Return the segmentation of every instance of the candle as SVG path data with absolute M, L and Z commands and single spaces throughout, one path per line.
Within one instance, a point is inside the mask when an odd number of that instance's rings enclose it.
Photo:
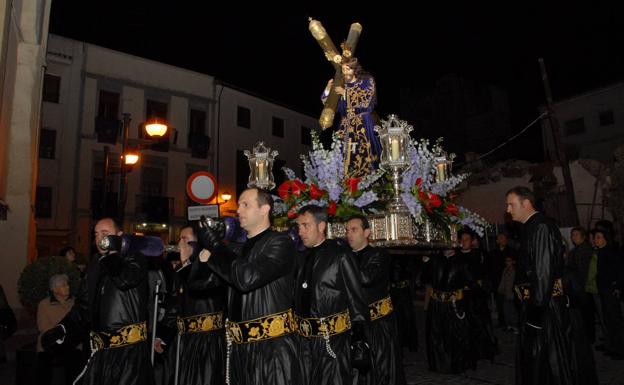
M 400 145 L 399 138 L 395 137 L 391 138 L 391 152 L 390 161 L 399 161 L 400 151 Z
M 258 181 L 260 182 L 264 182 L 266 181 L 266 177 L 265 164 L 264 160 L 262 160 L 257 164 L 258 166 Z
M 437 180 L 438 182 L 442 182 L 446 180 L 446 176 L 445 172 L 446 168 L 446 164 L 445 162 L 441 162 L 436 165 L 437 171 Z

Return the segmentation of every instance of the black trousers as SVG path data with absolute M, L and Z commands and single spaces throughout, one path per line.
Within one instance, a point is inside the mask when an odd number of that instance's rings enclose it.
M 594 300 L 594 296 L 590 293 L 583 293 L 580 303 L 579 309 L 581 313 L 583 320 L 585 332 L 589 343 L 594 345 L 596 336 L 595 328 L 596 322 L 596 311 L 595 306 L 597 305 Z
M 624 320 L 618 299 L 610 292 L 600 292 L 600 299 L 603 312 L 604 321 L 607 329 L 607 348 L 611 351 L 624 355 Z
M 63 383 L 69 385 L 73 383 L 79 372 L 83 368 L 83 363 L 80 351 L 73 349 L 66 349 L 53 352 L 39 352 L 37 355 L 37 362 L 36 366 L 37 370 L 36 376 L 37 380 L 37 385 L 48 385 L 54 383 L 59 383 L 59 376 L 63 376 Z

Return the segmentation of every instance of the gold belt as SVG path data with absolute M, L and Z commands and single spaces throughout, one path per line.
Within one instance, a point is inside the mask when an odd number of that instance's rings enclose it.
M 139 323 L 128 325 L 120 328 L 113 332 L 100 332 L 90 331 L 90 338 L 92 349 L 96 350 L 114 348 L 126 346 L 144 341 L 147 339 L 147 331 L 146 322 Z
M 206 332 L 223 328 L 224 326 L 223 312 L 216 312 L 214 313 L 206 313 L 177 319 L 177 323 L 178 331 L 180 335 L 191 333 Z
M 522 283 L 514 286 L 514 289 L 517 296 L 521 301 L 526 301 L 530 299 L 531 295 L 530 284 L 526 283 Z M 562 281 L 560 278 L 555 280 L 553 287 L 552 296 L 553 298 L 560 297 L 564 295 Z
M 404 281 L 395 282 L 397 283 L 392 283 L 391 286 L 392 288 L 396 288 L 400 289 L 405 288 L 409 286 L 409 281 L 407 280 L 402 280 Z
M 449 292 L 434 290 L 432 291 L 431 298 L 432 299 L 439 302 L 452 302 L 457 301 L 463 299 L 463 290 L 460 289 L 455 291 Z
M 389 296 L 374 302 L 369 305 L 370 318 L 372 322 L 373 321 L 383 317 L 389 314 L 393 311 L 393 305 L 390 297 Z
M 237 322 L 226 320 L 226 332 L 233 343 L 240 344 L 254 342 L 278 337 L 296 331 L 296 325 L 293 314 L 292 309 L 288 310 L 252 320 Z
M 305 337 L 326 337 L 339 334 L 344 332 L 350 330 L 351 326 L 350 316 L 348 310 L 325 317 L 317 318 L 302 318 L 298 316 L 295 316 L 298 328 L 297 330 L 299 334 Z

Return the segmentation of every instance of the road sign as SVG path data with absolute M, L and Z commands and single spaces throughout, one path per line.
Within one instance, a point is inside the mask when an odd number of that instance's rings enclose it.
M 212 218 L 219 218 L 219 205 L 203 205 L 201 206 L 190 206 L 187 208 L 188 216 L 188 220 L 199 220 L 202 215 Z
M 206 171 L 199 171 L 194 173 L 187 179 L 186 190 L 189 198 L 198 203 L 207 204 L 214 199 L 217 194 L 217 187 L 218 187 L 216 179 L 212 174 Z

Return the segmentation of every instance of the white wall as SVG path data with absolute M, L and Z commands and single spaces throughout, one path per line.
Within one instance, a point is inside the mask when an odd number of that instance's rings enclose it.
M 3 51 L 0 64 L 2 82 L 0 128 L 0 176 L 0 199 L 10 206 L 6 220 L 0 220 L 0 232 L 3 242 L 0 252 L 0 283 L 3 287 L 11 306 L 20 307 L 17 292 L 17 281 L 22 270 L 28 261 L 35 257 L 35 253 L 34 190 L 37 173 L 37 144 L 41 99 L 41 90 L 46 51 L 50 1 L 40 0 L 16 0 L 9 3 L 3 2 L 0 11 L 5 14 L 1 17 L 0 34 Z
M 236 158 L 238 150 L 251 150 L 258 141 L 262 141 L 271 148 L 278 151 L 277 159 L 286 160 L 286 166 L 291 168 L 300 175 L 301 163 L 300 155 L 309 153 L 310 146 L 301 144 L 301 125 L 313 129 L 319 127 L 317 119 L 295 111 L 244 92 L 225 86 L 221 96 L 221 116 L 219 128 L 220 135 L 219 164 L 219 175 L 220 193 L 229 192 L 234 198 L 223 207 L 232 214 L 236 207 L 236 196 L 240 191 L 236 192 Z M 238 105 L 251 110 L 251 129 L 238 127 L 237 120 Z M 274 116 L 284 120 L 284 138 L 272 136 L 272 120 Z M 274 176 L 283 171 L 274 168 L 273 172 Z M 220 94 L 222 86 L 218 86 L 216 95 Z
M 517 186 L 525 186 L 532 189 L 531 176 L 528 172 L 525 176 L 518 178 L 503 178 L 498 182 L 493 182 L 483 185 L 471 186 L 457 198 L 457 203 L 481 215 L 490 223 L 504 223 L 505 208 L 505 195 L 508 190 Z M 582 167 L 579 161 L 571 162 L 570 166 L 579 216 L 580 225 L 586 227 L 589 222 L 590 209 L 593 198 L 595 178 L 586 170 Z M 597 191 L 596 205 L 594 209 L 593 218 L 599 218 L 602 213 L 602 184 Z M 564 186 L 561 168 L 556 166 L 553 171 L 560 187 Z M 610 213 L 605 209 L 605 219 L 612 219 Z M 591 222 L 593 226 L 595 219 Z

